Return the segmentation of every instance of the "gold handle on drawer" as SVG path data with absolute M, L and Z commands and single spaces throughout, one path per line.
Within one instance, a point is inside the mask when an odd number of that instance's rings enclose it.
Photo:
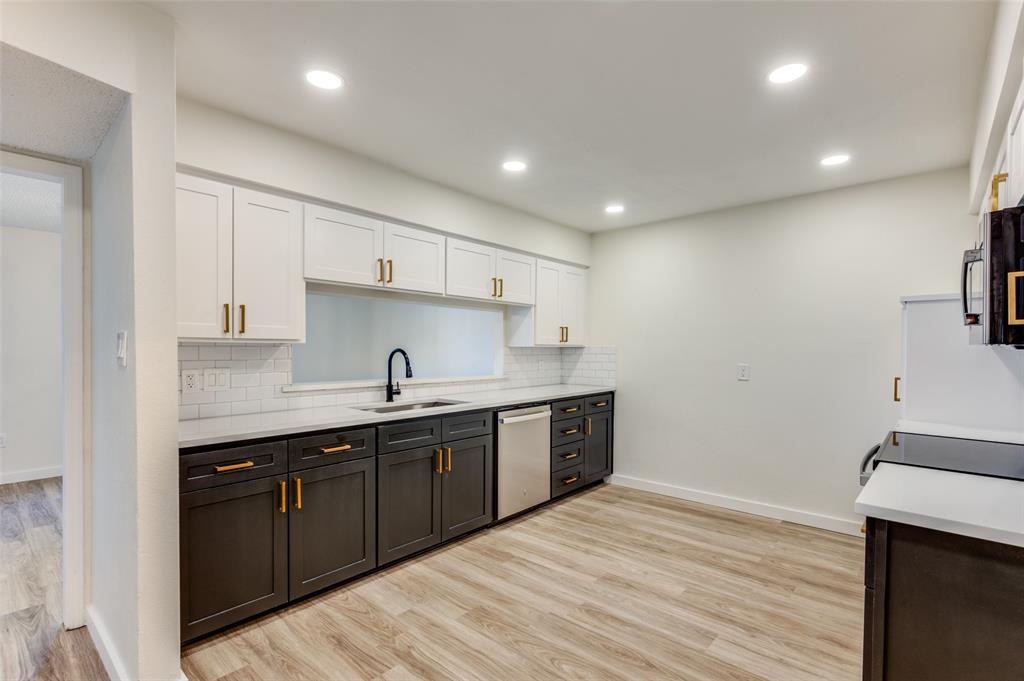
M 586 424 L 586 433 L 584 433 L 588 436 L 592 436 L 592 420 L 589 416 L 585 418 Z
M 302 482 L 300 478 L 295 478 L 296 486 L 296 509 L 301 511 L 302 507 Z
M 568 485 L 573 483 L 579 480 L 579 476 L 577 475 L 573 475 L 572 477 L 566 478 L 561 481 L 563 485 Z
M 322 454 L 331 454 L 349 450 L 352 448 L 352 444 L 347 443 L 338 446 L 332 447 L 322 447 L 321 450 Z
M 602 401 L 593 403 L 594 408 L 599 408 L 604 407 L 608 405 L 608 401 Z
M 246 307 L 244 303 L 239 306 L 240 310 L 240 328 L 239 333 L 244 335 L 246 328 Z
M 568 342 L 568 327 L 562 326 L 564 327 L 560 327 L 561 333 L 560 342 Z
M 239 463 L 227 465 L 215 465 L 214 468 L 215 473 L 219 473 L 251 468 L 256 464 L 251 460 L 247 460 L 247 461 Z
M 1017 312 L 1018 308 L 1018 295 L 1017 297 L 1018 282 L 1024 279 L 1024 271 L 1009 272 L 1007 276 L 1008 296 L 1008 314 L 1007 316 L 1009 325 L 1024 325 L 1024 317 L 1018 316 Z
M 992 177 L 991 188 L 991 209 L 993 212 L 999 210 L 999 184 L 1006 181 L 1008 177 L 1008 173 L 1003 172 L 997 174 Z
M 388 273 L 387 278 L 385 283 L 393 283 L 393 272 L 394 268 L 392 259 L 388 259 L 387 262 Z
M 224 318 L 223 333 L 230 333 L 230 304 L 226 302 L 223 306 L 224 314 Z
M 492 284 L 491 288 L 492 290 L 491 296 L 493 297 L 497 297 L 498 296 L 497 289 L 497 280 L 496 276 L 491 278 Z
M 569 460 L 577 458 L 579 456 L 579 452 L 573 452 L 571 453 L 562 455 L 562 459 L 565 460 Z
M 901 378 L 899 376 L 895 376 L 893 383 L 893 398 L 894 402 L 901 402 L 901 399 L 899 395 L 899 386 Z
M 283 480 L 279 481 L 280 497 L 280 504 L 279 509 L 282 514 L 287 512 L 287 482 Z
M 579 407 L 570 407 L 561 409 L 562 413 L 573 413 L 579 410 Z
M 439 447 L 436 451 L 437 458 L 435 471 L 439 474 L 443 473 L 443 449 Z
M 378 277 L 377 281 L 383 284 L 385 280 L 384 267 L 384 258 L 377 258 L 378 272 Z
M 503 278 L 498 278 L 498 292 L 497 297 L 502 298 L 503 296 Z
M 452 467 L 452 448 L 447 446 L 446 451 L 446 455 L 447 459 L 446 464 L 446 471 L 451 473 Z
M 565 429 L 561 430 L 561 434 L 564 435 L 570 435 L 575 434 L 579 432 L 579 429 L 575 427 L 571 427 L 573 428 Z

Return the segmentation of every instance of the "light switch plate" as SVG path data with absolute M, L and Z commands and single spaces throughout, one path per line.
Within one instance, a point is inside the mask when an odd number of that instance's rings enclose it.
M 230 370 L 227 368 L 207 368 L 203 370 L 203 390 L 208 391 L 219 391 L 228 389 L 230 386 Z
M 738 381 L 750 381 L 750 365 L 745 363 L 741 363 L 737 365 L 737 372 L 736 377 Z
M 203 387 L 203 374 L 202 370 L 196 369 L 186 369 L 181 372 L 181 389 L 182 393 L 197 393 L 202 391 Z

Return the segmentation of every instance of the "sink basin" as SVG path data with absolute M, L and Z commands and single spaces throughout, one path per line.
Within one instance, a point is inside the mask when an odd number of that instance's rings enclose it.
M 428 409 L 459 404 L 463 401 L 438 399 L 429 401 L 402 403 L 394 403 L 362 407 L 355 407 L 360 410 L 378 413 L 387 413 Z

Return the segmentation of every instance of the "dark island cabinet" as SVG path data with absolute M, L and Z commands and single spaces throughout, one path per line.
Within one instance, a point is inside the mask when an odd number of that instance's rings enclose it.
M 288 600 L 288 563 L 287 482 L 284 476 L 274 476 L 180 494 L 180 515 L 181 627 L 182 639 L 187 641 L 284 603 Z
M 493 517 L 493 439 L 489 435 L 448 443 L 444 449 L 444 472 L 442 478 L 442 542 L 489 524 Z
M 376 471 L 373 457 L 294 472 L 290 475 L 291 493 L 291 507 L 289 511 L 289 597 L 294 599 L 343 581 L 368 571 L 376 566 Z
M 378 563 L 382 565 L 438 544 L 442 539 L 442 502 L 443 450 L 439 447 L 423 447 L 406 451 L 382 454 L 377 457 L 378 479 Z
M 584 426 L 585 437 L 584 444 L 584 467 L 583 474 L 586 484 L 603 478 L 611 473 L 612 465 L 612 412 L 602 412 L 586 416 Z

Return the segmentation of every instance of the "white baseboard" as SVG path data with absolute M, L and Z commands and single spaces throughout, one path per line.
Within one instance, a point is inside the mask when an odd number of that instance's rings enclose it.
M 108 676 L 112 681 L 127 680 L 131 677 L 112 640 L 109 631 L 101 618 L 90 604 L 85 611 L 86 625 L 98 654 L 104 666 Z
M 62 476 L 62 465 L 54 466 L 16 471 L 0 472 L 0 484 L 14 483 Z
M 841 533 L 859 536 L 861 524 L 856 521 L 786 507 L 709 492 L 617 474 L 614 474 L 607 479 L 611 483 L 695 502 L 711 505 Z

